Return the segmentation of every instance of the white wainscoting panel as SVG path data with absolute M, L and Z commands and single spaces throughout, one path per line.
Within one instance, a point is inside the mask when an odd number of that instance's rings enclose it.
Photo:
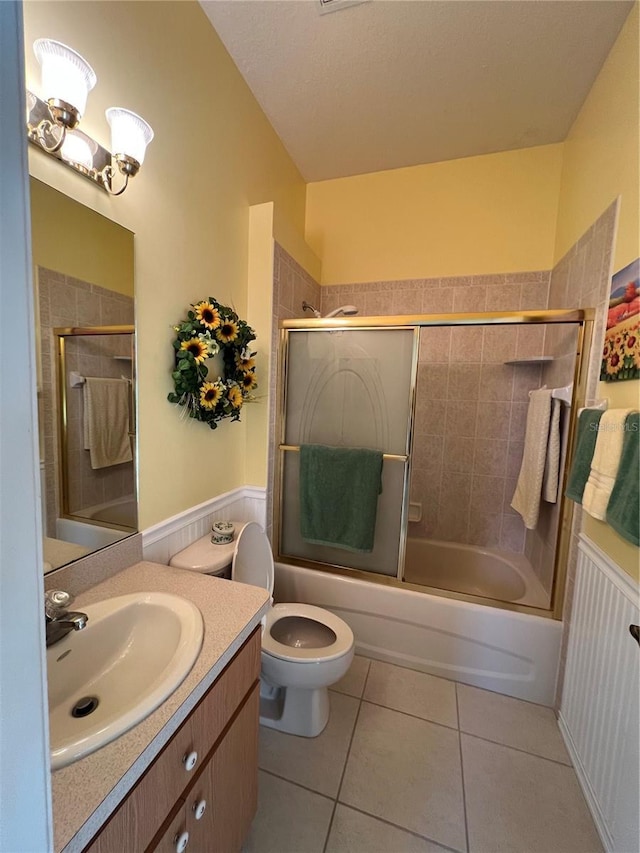
M 612 853 L 636 853 L 640 848 L 639 778 L 640 774 L 640 648 L 629 632 L 629 624 L 639 624 L 640 616 L 637 584 L 608 559 L 606 555 L 581 534 L 565 678 L 559 717 L 559 723 L 581 784 L 606 850 Z
M 266 517 L 266 492 L 264 488 L 248 486 L 236 489 L 205 502 L 149 528 L 142 532 L 143 559 L 167 565 L 172 556 L 209 532 L 213 521 L 228 520 L 245 522 L 252 521 L 259 522 L 264 528 Z

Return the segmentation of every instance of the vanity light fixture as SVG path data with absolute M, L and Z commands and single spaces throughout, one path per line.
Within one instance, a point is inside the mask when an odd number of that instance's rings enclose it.
M 85 111 L 88 94 L 98 81 L 92 67 L 75 51 L 62 43 L 47 39 L 38 39 L 34 44 L 34 51 L 41 67 L 43 100 L 27 91 L 27 131 L 29 141 L 91 180 L 112 195 L 120 195 L 127 187 L 129 178 L 135 176 L 143 163 L 147 146 L 153 138 L 153 129 L 139 115 L 121 107 L 111 107 L 105 113 L 111 129 L 111 152 L 77 128 Z

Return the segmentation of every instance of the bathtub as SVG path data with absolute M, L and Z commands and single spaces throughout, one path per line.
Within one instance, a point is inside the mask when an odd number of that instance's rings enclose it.
M 110 502 L 97 507 L 94 507 L 88 512 L 87 517 L 102 522 L 128 528 L 137 529 L 137 502 L 135 498 L 128 496 Z
M 407 540 L 404 577 L 405 581 L 424 586 L 539 608 L 549 608 L 549 597 L 524 555 L 454 543 L 409 537 Z
M 57 518 L 56 523 L 56 534 L 58 539 L 85 547 L 89 552 L 112 544 L 132 534 L 131 530 L 126 531 L 113 528 L 107 528 L 95 523 L 86 523 L 75 519 Z
M 275 601 L 310 603 L 324 607 L 344 619 L 354 631 L 357 652 L 363 655 L 548 706 L 553 707 L 563 624 L 551 619 L 389 586 L 277 562 L 275 577 Z

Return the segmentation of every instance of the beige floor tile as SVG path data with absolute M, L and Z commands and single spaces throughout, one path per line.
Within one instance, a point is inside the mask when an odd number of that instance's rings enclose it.
M 350 668 L 344 677 L 330 688 L 341 693 L 361 698 L 364 688 L 371 660 L 357 655 L 354 658 Z
M 345 762 L 359 704 L 358 699 L 330 691 L 331 713 L 327 728 L 316 738 L 297 737 L 264 727 L 260 727 L 259 750 L 259 767 L 303 785 L 328 796 L 336 797 Z
M 571 762 L 560 733 L 553 710 L 545 707 L 473 687 L 458 684 L 458 706 L 461 731 L 491 740 L 570 765 Z
M 458 732 L 411 716 L 363 702 L 358 720 L 341 790 L 339 800 L 395 824 L 458 850 L 465 850 L 465 834 Z
M 453 682 L 423 673 L 374 660 L 371 665 L 365 691 L 364 698 L 374 703 L 428 720 L 457 728 L 457 719 L 455 686 Z
M 599 853 L 602 848 L 592 820 L 572 768 L 551 761 L 466 735 L 462 735 L 464 778 L 470 853 L 553 853 Z
M 373 817 L 363 814 L 345 806 L 338 804 L 336 810 L 327 846 L 326 853 L 441 853 L 445 853 L 445 848 L 385 823 Z
M 266 773 L 259 772 L 259 785 L 258 811 L 252 825 L 249 835 L 243 846 L 243 853 L 322 853 L 333 809 L 333 801 Z

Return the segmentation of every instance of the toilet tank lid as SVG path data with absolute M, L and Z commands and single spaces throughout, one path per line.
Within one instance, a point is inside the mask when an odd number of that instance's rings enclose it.
M 169 565 L 174 567 L 202 573 L 209 574 L 219 571 L 231 565 L 233 560 L 236 544 L 236 539 L 229 544 L 212 544 L 211 539 L 211 533 L 209 533 L 173 556 L 170 560 Z

